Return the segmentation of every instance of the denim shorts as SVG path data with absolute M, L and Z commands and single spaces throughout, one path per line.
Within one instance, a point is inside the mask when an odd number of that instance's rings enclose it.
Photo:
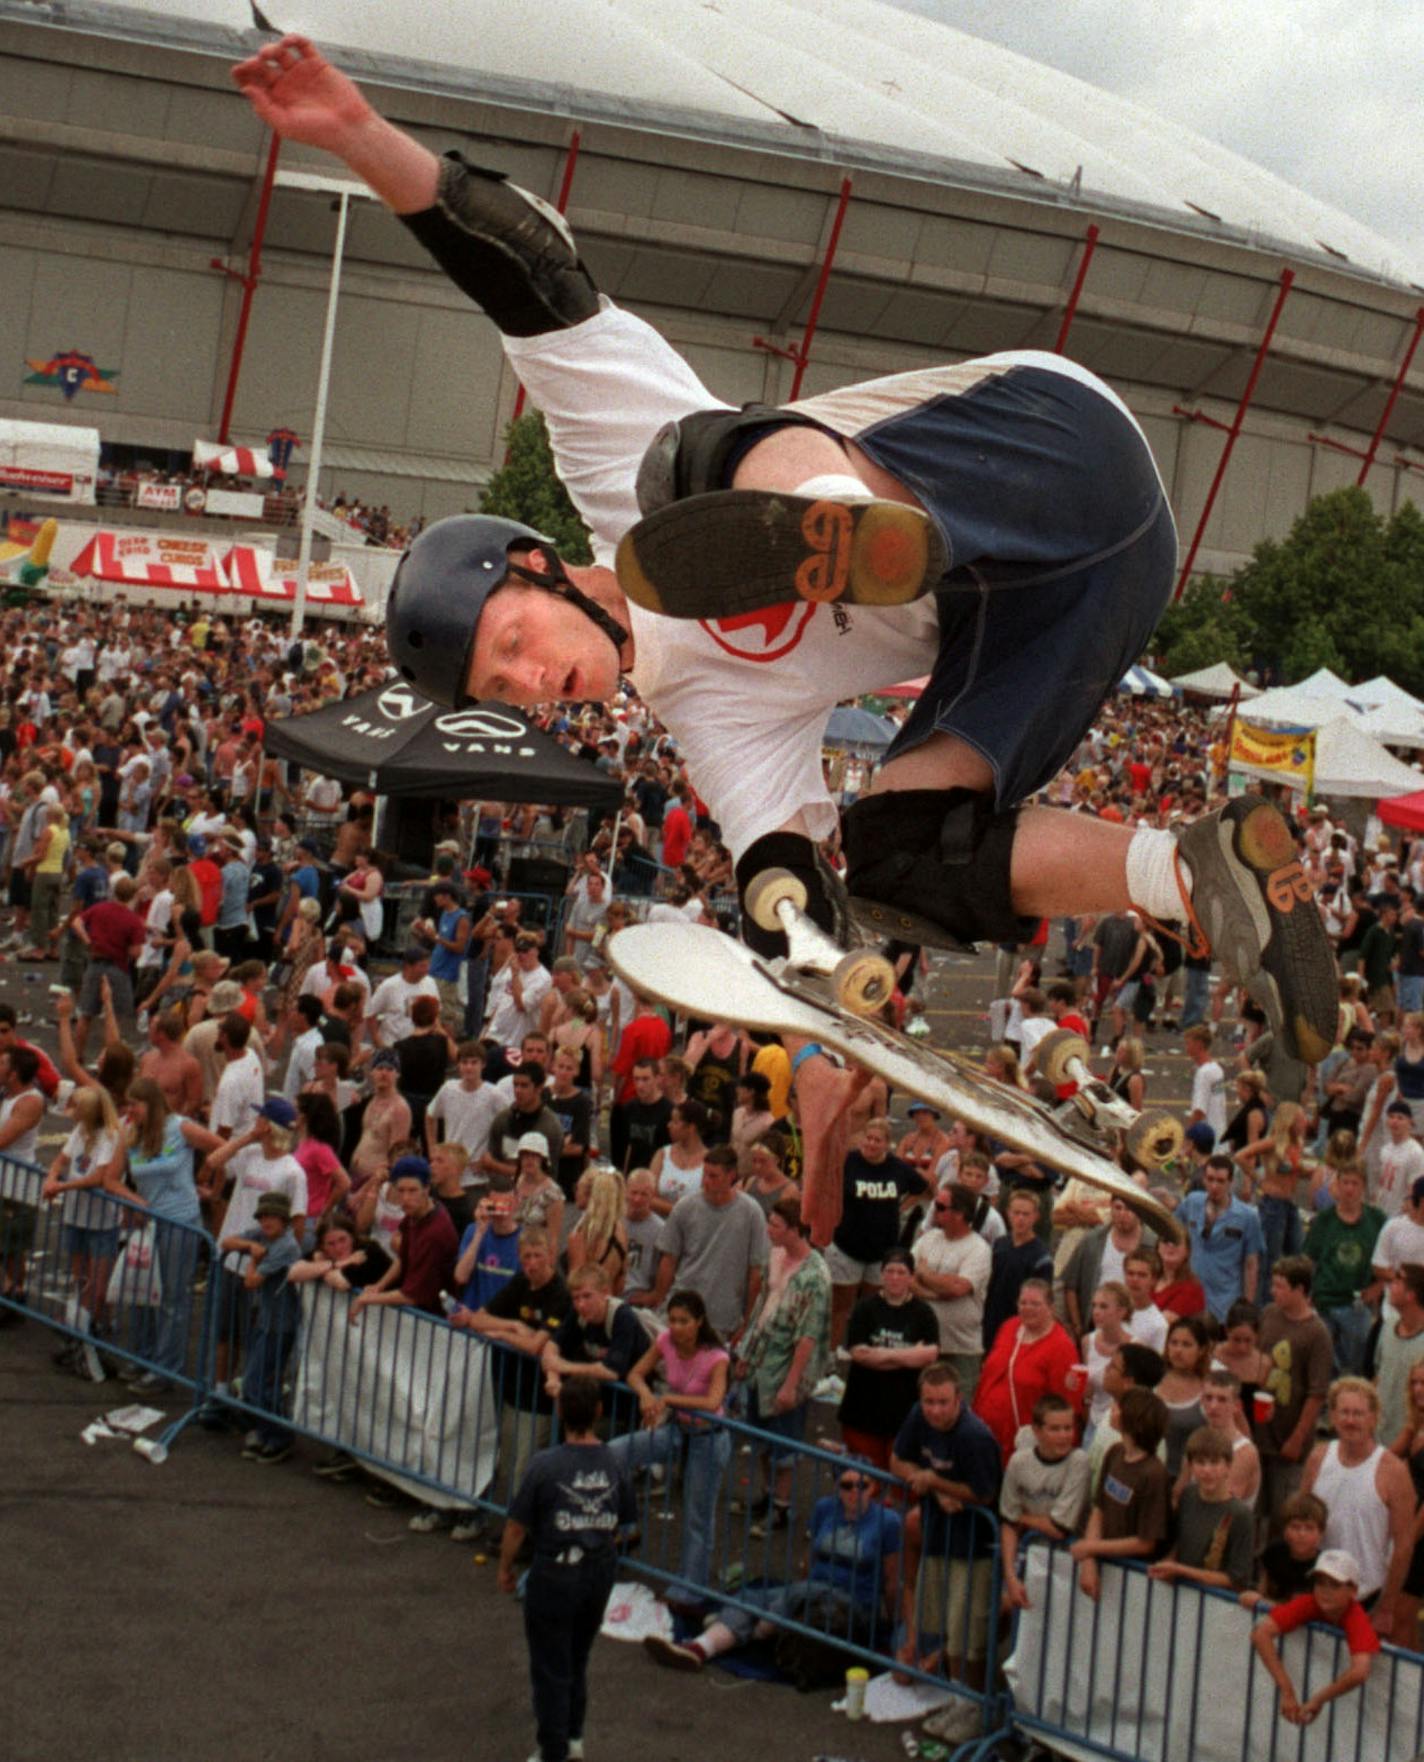
M 940 731 L 959 737 L 986 759 L 994 773 L 996 806 L 1009 808 L 1044 787 L 1072 757 L 1104 701 L 1143 652 L 1172 593 L 1177 562 L 1176 527 L 1148 446 L 1137 427 L 1112 400 L 1092 386 L 1046 367 L 1019 366 L 983 381 L 966 395 L 931 399 L 855 435 L 856 445 L 918 496 L 945 536 L 952 564 L 938 591 L 940 644 L 927 686 L 886 757 L 894 759 Z
M 111 1228 L 65 1225 L 62 1232 L 62 1251 L 70 1256 L 83 1255 L 96 1259 L 113 1259 L 117 1256 L 120 1231 L 116 1226 Z

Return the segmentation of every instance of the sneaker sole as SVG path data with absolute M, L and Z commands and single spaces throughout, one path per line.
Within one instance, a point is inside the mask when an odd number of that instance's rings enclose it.
M 617 579 L 630 600 L 647 611 L 684 619 L 718 619 L 801 601 L 884 607 L 906 604 L 929 592 L 948 569 L 948 553 L 935 523 L 921 509 L 893 502 L 838 503 L 758 490 L 726 490 L 682 499 L 640 521 L 620 541 L 616 561 Z
M 1215 825 L 1216 841 L 1200 875 L 1194 873 L 1193 898 L 1218 862 L 1224 885 L 1222 897 L 1239 901 L 1251 924 L 1205 925 L 1219 959 L 1279 1028 L 1285 1050 L 1306 1064 L 1318 1064 L 1331 1050 L 1337 1017 L 1338 992 L 1333 955 L 1286 820 L 1271 804 L 1258 801 L 1237 812 L 1233 803 Z M 1201 862 L 1202 853 L 1188 845 L 1186 860 Z

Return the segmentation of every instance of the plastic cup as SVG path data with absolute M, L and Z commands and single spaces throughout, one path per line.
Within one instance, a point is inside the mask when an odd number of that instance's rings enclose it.
M 137 1436 L 133 1443 L 133 1449 L 151 1464 L 160 1465 L 166 1462 L 169 1453 L 167 1446 L 160 1441 Z
M 1275 1397 L 1267 1391 L 1257 1390 L 1253 1397 L 1253 1417 L 1256 1423 L 1263 1426 L 1269 1424 L 1273 1417 L 1276 1404 Z
M 1080 1395 L 1087 1386 L 1089 1378 L 1089 1366 L 1080 1362 L 1069 1367 L 1065 1379 L 1066 1388 L 1071 1395 L 1076 1396 Z
M 859 1720 L 864 1716 L 866 1692 L 870 1675 L 866 1668 L 853 1667 L 846 1670 L 845 1712 L 848 1719 Z

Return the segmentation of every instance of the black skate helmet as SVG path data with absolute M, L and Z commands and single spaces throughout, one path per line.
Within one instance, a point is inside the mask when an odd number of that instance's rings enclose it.
M 390 658 L 402 677 L 435 703 L 456 710 L 474 703 L 466 687 L 482 610 L 490 595 L 512 577 L 549 590 L 577 605 L 619 649 L 628 639 L 628 631 L 570 581 L 552 540 L 524 524 L 495 516 L 461 515 L 438 521 L 422 532 L 404 552 L 393 580 L 386 608 L 386 630 Z M 538 547 L 550 561 L 549 574 L 510 560 L 509 550 Z

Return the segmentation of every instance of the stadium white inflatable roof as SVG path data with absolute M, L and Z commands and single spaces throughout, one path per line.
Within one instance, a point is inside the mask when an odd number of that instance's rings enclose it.
M 1189 232 L 1282 245 L 1397 282 L 1424 278 L 1403 251 L 1347 216 L 1248 161 L 1125 100 L 939 22 L 868 0 L 436 0 L 397 6 L 389 0 L 260 0 L 274 27 L 307 32 L 355 71 L 416 90 L 473 95 L 584 119 L 596 118 L 842 162 L 878 164 L 944 181 L 1014 190 L 1028 199 L 1122 209 Z M 52 9 L 70 29 L 105 28 L 115 34 L 211 51 L 228 38 L 238 52 L 253 28 L 247 0 L 75 0 L 54 9 L 42 1 L 26 10 L 38 19 Z

